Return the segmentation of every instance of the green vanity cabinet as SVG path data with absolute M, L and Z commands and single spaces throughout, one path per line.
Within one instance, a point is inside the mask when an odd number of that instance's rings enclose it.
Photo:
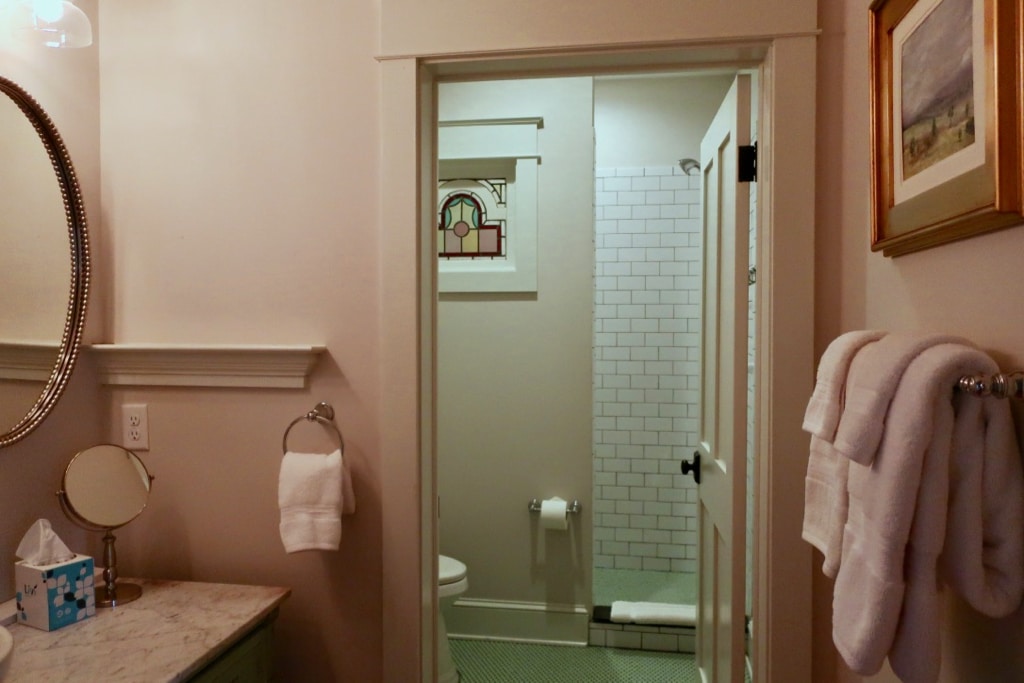
M 272 679 L 273 662 L 272 623 L 276 613 L 189 681 L 193 683 L 269 683 Z

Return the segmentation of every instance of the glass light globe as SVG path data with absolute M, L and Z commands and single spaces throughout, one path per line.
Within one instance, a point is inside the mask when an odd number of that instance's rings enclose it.
M 91 24 L 86 14 L 69 0 L 32 0 L 23 7 L 29 15 L 19 23 L 18 35 L 22 41 L 31 44 L 57 48 L 77 48 L 90 46 L 93 41 Z

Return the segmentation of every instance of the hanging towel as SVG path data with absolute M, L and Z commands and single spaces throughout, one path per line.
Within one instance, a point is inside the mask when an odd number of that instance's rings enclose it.
M 895 673 L 906 683 L 934 683 L 940 662 L 940 557 L 947 581 L 976 608 L 992 615 L 1012 612 L 1021 601 L 1024 543 L 1022 499 L 1024 492 L 1019 455 L 1006 402 L 956 395 L 952 389 L 961 375 L 997 371 L 995 364 L 984 352 L 961 344 L 942 344 L 920 351 L 903 371 L 886 412 L 877 450 L 870 467 L 851 462 L 848 481 L 849 511 L 843 538 L 842 561 L 836 579 L 833 600 L 833 639 L 843 659 L 855 672 L 865 675 L 877 673 L 887 655 Z M 965 585 L 968 576 L 982 587 Z M 968 521 L 953 519 L 962 514 Z
M 813 435 L 832 443 L 843 411 L 843 396 L 849 366 L 855 354 L 867 344 L 883 337 L 886 333 L 881 331 L 857 330 L 842 334 L 829 345 L 820 360 L 816 376 L 816 383 L 805 413 L 803 429 Z
M 326 455 L 294 452 L 286 452 L 282 460 L 279 478 L 278 499 L 280 510 L 280 534 L 286 552 L 291 553 L 306 550 L 337 550 L 340 544 L 342 527 L 341 515 L 355 512 L 355 503 L 350 477 L 346 471 L 340 449 Z
M 822 356 L 818 368 L 815 387 L 807 408 L 802 428 L 811 434 L 810 453 L 805 481 L 805 506 L 802 531 L 802 537 L 825 555 L 822 570 L 827 576 L 834 578 L 838 569 L 841 557 L 843 527 L 846 521 L 847 505 L 846 485 L 850 461 L 835 453 L 832 441 L 842 416 L 844 389 L 849 368 L 856 354 L 867 345 L 881 338 L 886 333 L 878 331 L 855 331 L 845 333 L 833 341 Z
M 611 621 L 615 623 L 631 623 L 655 625 L 692 626 L 696 624 L 696 607 L 692 605 L 684 605 L 667 603 L 614 601 L 611 607 Z
M 1015 427 L 1008 400 L 991 397 L 981 398 L 958 393 L 953 400 L 957 410 L 950 476 L 952 480 L 945 548 L 942 566 L 946 580 L 970 605 L 983 614 L 997 619 L 1016 611 L 1024 593 L 1024 481 Z M 999 371 L 993 364 L 980 372 L 993 374 Z M 985 439 L 976 438 L 980 432 Z
M 839 453 L 860 464 L 870 465 L 876 453 L 885 422 L 885 416 L 903 374 L 910 362 L 925 349 L 943 343 L 957 343 L 969 346 L 974 346 L 962 338 L 946 335 L 932 334 L 926 335 L 903 333 L 892 333 L 879 340 L 871 349 L 865 349 L 863 362 L 858 364 L 859 372 L 852 368 L 848 379 L 843 418 L 836 431 L 834 445 Z

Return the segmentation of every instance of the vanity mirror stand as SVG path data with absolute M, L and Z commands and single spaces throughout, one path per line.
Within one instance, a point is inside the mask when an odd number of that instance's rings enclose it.
M 103 532 L 103 572 L 104 585 L 96 587 L 96 607 L 112 607 L 138 599 L 142 592 L 141 586 L 133 583 L 118 583 L 117 560 L 114 530 L 136 518 L 147 505 L 153 477 L 135 453 L 120 446 L 105 444 L 85 449 L 74 456 L 65 469 L 61 488 L 57 493 L 62 510 L 71 521 L 88 530 Z

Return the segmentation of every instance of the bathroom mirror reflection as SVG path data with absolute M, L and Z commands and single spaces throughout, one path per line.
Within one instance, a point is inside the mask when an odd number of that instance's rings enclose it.
M 68 151 L 49 116 L 27 92 L 11 81 L 0 76 L 0 196 L 0 290 L 4 293 L 0 300 L 0 448 L 24 438 L 44 421 L 62 395 L 76 362 L 85 320 L 89 274 L 89 255 L 84 204 Z
M 141 596 L 141 587 L 131 583 L 118 583 L 114 529 L 123 526 L 137 517 L 147 505 L 153 479 L 142 461 L 134 452 L 117 445 L 104 444 L 85 449 L 74 456 L 66 467 L 58 496 L 63 510 L 70 520 L 86 529 L 104 532 L 103 576 L 104 584 L 96 589 L 96 604 L 101 608 L 129 602 Z

